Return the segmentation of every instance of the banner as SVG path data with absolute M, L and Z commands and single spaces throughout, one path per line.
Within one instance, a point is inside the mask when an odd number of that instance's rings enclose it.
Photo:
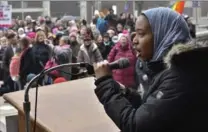
M 12 6 L 10 5 L 0 5 L 0 27 L 8 27 L 12 25 Z
M 127 12 L 130 6 L 130 4 L 128 0 L 125 0 L 124 11 Z
M 195 8 L 200 7 L 200 2 L 198 1 L 192 1 L 192 7 Z

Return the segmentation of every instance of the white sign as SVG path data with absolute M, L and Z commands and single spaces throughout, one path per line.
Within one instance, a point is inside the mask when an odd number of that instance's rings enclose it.
M 8 5 L 8 1 L 0 1 L 0 5 Z
M 200 2 L 198 1 L 192 1 L 192 7 L 200 7 Z
M 0 5 L 0 27 L 6 26 L 10 26 L 12 23 L 12 6 L 10 5 Z

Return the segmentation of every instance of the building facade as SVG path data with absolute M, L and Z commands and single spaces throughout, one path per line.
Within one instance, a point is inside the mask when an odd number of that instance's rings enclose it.
M 105 8 L 107 9 L 112 8 L 113 5 L 117 7 L 117 11 L 116 9 L 117 14 L 119 14 L 126 11 L 124 8 L 126 3 L 123 1 L 114 0 L 110 1 L 100 1 L 96 0 L 92 1 L 83 1 L 85 0 L 77 1 L 69 1 L 65 0 L 65 1 L 61 0 L 57 1 L 53 0 L 22 0 L 18 1 L 14 0 L 7 0 L 8 4 L 11 4 L 13 8 L 13 18 L 17 18 L 22 19 L 26 17 L 24 16 L 31 15 L 34 19 L 41 15 L 48 15 L 54 17 L 59 17 L 65 15 L 79 16 L 86 19 L 90 21 L 93 15 L 94 10 L 97 9 L 101 10 Z M 145 10 L 146 9 L 155 7 L 162 6 L 168 7 L 172 2 L 168 1 L 144 1 L 140 2 L 142 3 L 140 7 L 142 8 L 141 10 Z M 203 16 L 207 16 L 208 8 L 207 9 L 208 3 L 208 1 L 200 1 L 200 6 L 197 10 L 197 16 L 199 17 Z M 192 2 L 187 0 L 185 8 L 184 13 L 189 15 L 190 16 L 196 16 L 195 9 L 192 8 Z M 128 8 L 127 12 L 136 14 L 135 13 L 135 11 L 140 9 L 137 8 L 139 7 L 137 3 L 138 2 L 128 1 Z

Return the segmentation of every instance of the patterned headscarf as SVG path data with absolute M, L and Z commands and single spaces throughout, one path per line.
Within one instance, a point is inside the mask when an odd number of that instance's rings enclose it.
M 155 61 L 162 60 L 164 56 L 173 45 L 179 43 L 184 43 L 190 40 L 191 39 L 188 26 L 186 22 L 182 16 L 178 13 L 169 8 L 161 7 L 157 8 L 153 8 L 145 11 L 142 14 L 146 16 L 150 24 L 152 32 L 153 32 L 154 40 L 154 52 L 153 57 L 151 61 Z

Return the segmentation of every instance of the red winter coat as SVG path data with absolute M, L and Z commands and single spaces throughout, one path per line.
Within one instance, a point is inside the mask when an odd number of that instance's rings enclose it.
M 137 60 L 135 55 L 131 47 L 130 48 L 130 44 L 128 44 L 124 47 L 123 48 L 119 42 L 113 47 L 113 48 L 110 52 L 108 57 L 108 61 L 111 62 L 112 62 L 121 58 L 128 58 L 130 62 L 130 66 L 127 68 L 123 69 L 113 70 L 113 78 L 120 83 L 128 87 L 133 87 L 135 84 L 135 68 L 136 60 Z

